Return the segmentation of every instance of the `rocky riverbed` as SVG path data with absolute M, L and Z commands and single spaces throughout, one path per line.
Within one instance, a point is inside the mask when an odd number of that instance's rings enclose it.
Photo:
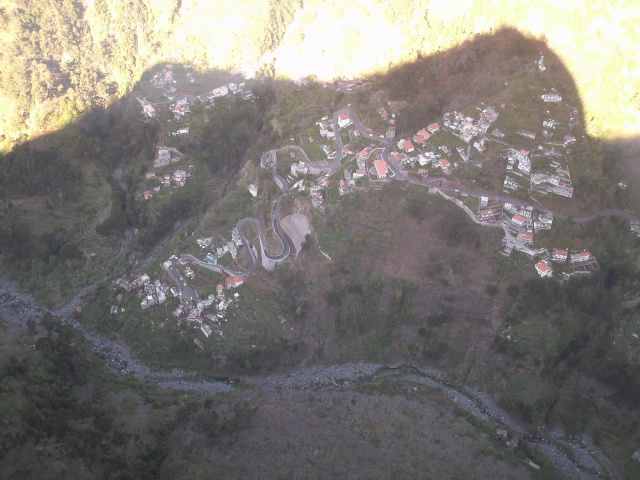
M 210 395 L 230 392 L 240 385 L 251 385 L 270 390 L 346 389 L 356 384 L 392 376 L 396 379 L 440 389 L 442 393 L 479 420 L 505 426 L 513 433 L 526 438 L 529 444 L 548 454 L 562 473 L 572 479 L 592 479 L 612 477 L 615 470 L 609 459 L 593 445 L 589 438 L 573 438 L 556 429 L 544 438 L 534 438 L 485 394 L 474 389 L 452 383 L 444 372 L 431 368 L 390 369 L 380 364 L 351 364 L 303 367 L 285 374 L 273 374 L 265 376 L 245 376 L 223 380 L 202 379 L 199 374 L 175 369 L 171 371 L 153 371 L 138 360 L 124 343 L 107 339 L 87 330 L 70 316 L 74 299 L 62 307 L 51 310 L 40 305 L 32 295 L 21 290 L 16 283 L 0 276 L 0 318 L 11 325 L 25 325 L 30 320 L 40 322 L 46 313 L 80 331 L 87 339 L 96 353 L 109 362 L 110 366 L 121 375 L 131 375 L 143 381 L 166 388 L 195 391 Z

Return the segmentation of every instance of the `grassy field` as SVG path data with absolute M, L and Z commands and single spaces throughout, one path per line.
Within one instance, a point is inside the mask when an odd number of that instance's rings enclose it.
M 346 241 L 350 234 L 345 226 L 337 224 L 323 229 L 318 234 L 318 241 L 321 250 L 330 255 L 334 252 Z

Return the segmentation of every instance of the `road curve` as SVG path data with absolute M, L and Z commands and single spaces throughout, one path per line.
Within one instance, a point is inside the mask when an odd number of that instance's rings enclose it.
M 315 173 L 333 173 L 340 168 L 343 158 L 343 146 L 338 122 L 341 115 L 348 114 L 355 129 L 365 138 L 382 146 L 381 157 L 393 174 L 395 180 L 450 192 L 461 193 L 475 198 L 486 197 L 490 200 L 518 205 L 527 204 L 520 199 L 499 195 L 487 194 L 459 186 L 442 185 L 442 178 L 426 181 L 411 177 L 397 166 L 389 157 L 393 144 L 393 138 L 386 137 L 382 139 L 373 131 L 366 128 L 357 115 L 354 106 L 350 104 L 347 109 L 338 110 L 333 116 L 333 126 L 335 138 L 336 157 L 331 161 L 311 161 L 302 147 L 294 145 L 286 146 L 279 149 L 263 152 L 260 162 L 261 168 L 270 168 L 274 181 L 282 191 L 278 200 L 272 220 L 273 231 L 282 244 L 282 252 L 278 254 L 269 252 L 262 223 L 257 218 L 247 217 L 242 219 L 235 225 L 243 243 L 248 265 L 244 270 L 240 271 L 217 265 L 211 265 L 189 254 L 182 254 L 181 258 L 206 269 L 230 276 L 242 275 L 246 278 L 252 273 L 256 263 L 256 253 L 246 237 L 245 228 L 247 224 L 253 224 L 257 230 L 261 251 L 261 259 L 264 268 L 272 269 L 291 254 L 291 246 L 280 224 L 281 203 L 288 190 L 288 181 L 276 172 L 276 155 L 278 151 L 296 151 Z M 621 210 L 613 209 L 605 209 L 584 217 L 570 217 L 559 212 L 552 212 L 557 219 L 570 220 L 577 223 L 585 223 L 604 217 L 610 216 L 622 218 L 631 222 L 640 222 L 640 218 Z
M 355 108 L 351 105 L 346 113 L 348 113 L 355 128 L 360 132 L 363 137 L 368 139 L 377 143 L 382 143 L 386 146 L 381 153 L 381 157 L 395 176 L 395 179 L 418 185 L 429 187 L 435 187 L 444 191 L 453 191 L 477 198 L 484 196 L 490 200 L 521 205 L 527 204 L 520 199 L 505 196 L 488 194 L 474 191 L 463 187 L 458 187 L 445 185 L 441 185 L 441 180 L 424 181 L 409 177 L 404 171 L 399 169 L 395 163 L 389 159 L 389 154 L 393 145 L 393 139 L 389 138 L 381 139 L 372 131 L 366 128 L 360 121 L 355 112 Z M 605 209 L 584 217 L 570 217 L 559 212 L 551 212 L 557 217 L 561 219 L 569 219 L 574 222 L 579 223 L 584 223 L 605 217 L 610 216 L 622 218 L 631 222 L 640 222 L 640 218 L 622 210 L 614 209 Z M 337 115 L 346 112 L 342 109 L 334 117 L 334 129 L 337 124 Z

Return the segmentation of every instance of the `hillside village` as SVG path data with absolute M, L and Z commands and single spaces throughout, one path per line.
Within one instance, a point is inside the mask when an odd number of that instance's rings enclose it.
M 501 101 L 492 105 L 479 102 L 460 111 L 454 110 L 413 131 L 397 137 L 397 119 L 404 114 L 401 104 L 392 100 L 375 107 L 375 113 L 386 125 L 385 129 L 370 130 L 348 109 L 317 119 L 295 139 L 295 144 L 264 153 L 262 166 L 287 178 L 283 194 L 309 196 L 309 208 L 322 212 L 344 196 L 375 183 L 402 180 L 422 186 L 459 206 L 477 224 L 502 229 L 501 253 L 507 257 L 515 251 L 529 258 L 532 270 L 543 278 L 556 278 L 566 281 L 575 276 L 588 275 L 598 270 L 598 262 L 588 250 L 572 251 L 559 245 L 542 245 L 538 238 L 540 233 L 553 228 L 554 214 L 531 197 L 551 195 L 571 199 L 574 193 L 570 172 L 572 151 L 577 141 L 573 131 L 577 124 L 577 109 L 563 101 L 561 93 L 543 87 L 532 101 L 537 111 L 526 123 L 515 121 L 513 112 L 522 109 L 516 104 Z M 128 283 L 121 280 L 115 285 L 127 292 L 136 290 L 142 310 L 171 301 L 174 315 L 178 322 L 194 323 L 207 338 L 214 332 L 222 337 L 229 313 L 240 305 L 240 293 L 227 294 L 243 284 L 251 268 L 243 272 L 237 261 L 243 245 L 240 234 L 234 229 L 229 242 L 212 237 L 195 239 L 201 254 L 175 256 L 163 263 L 164 276 L 175 286 L 142 275 Z M 169 108 L 175 122 L 189 122 L 189 103 L 196 99 L 211 104 L 218 98 L 236 94 L 249 101 L 252 95 L 243 83 L 231 82 L 190 98 L 176 96 L 175 81 L 168 65 L 153 77 L 152 83 L 171 103 L 167 106 L 141 101 L 145 118 L 156 118 L 158 110 Z M 159 146 L 151 170 L 145 175 L 148 182 L 159 182 L 142 193 L 145 199 L 161 193 L 163 188 L 183 188 L 194 169 L 194 165 L 185 165 L 183 155 L 175 149 Z M 477 193 L 476 179 L 492 158 L 503 166 L 501 194 Z M 215 291 L 203 292 L 204 300 L 193 287 L 188 294 L 185 277 L 190 281 L 199 276 L 205 278 Z M 246 185 L 253 199 L 262 194 L 256 182 Z M 225 282 L 215 283 L 206 271 L 216 272 L 226 277 Z M 188 123 L 169 135 L 188 135 Z M 541 59 L 532 67 L 540 73 L 547 70 Z M 640 227 L 633 223 L 630 228 L 640 234 Z M 196 82 L 187 69 L 188 83 Z M 309 84 L 307 80 L 296 85 L 302 88 Z M 529 120 L 537 117 L 542 119 L 535 124 Z M 111 313 L 118 314 L 117 304 Z

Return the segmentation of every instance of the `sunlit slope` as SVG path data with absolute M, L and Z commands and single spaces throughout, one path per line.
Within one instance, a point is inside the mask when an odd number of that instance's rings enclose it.
M 583 2 L 454 0 L 449 2 L 416 0 L 385 1 L 355 0 L 348 2 L 337 0 L 307 0 L 291 24 L 281 46 L 276 53 L 276 70 L 283 75 L 297 75 L 301 73 L 315 73 L 321 77 L 330 78 L 337 74 L 356 72 L 365 73 L 383 70 L 390 64 L 412 60 L 418 56 L 448 49 L 479 33 L 488 33 L 502 27 L 514 27 L 524 34 L 546 40 L 550 48 L 563 60 L 574 77 L 585 106 L 585 116 L 591 134 L 633 134 L 640 131 L 640 58 L 637 54 L 637 43 L 640 36 L 640 11 L 634 1 L 595 0 Z
M 56 129 L 96 106 L 104 106 L 129 93 L 146 68 L 159 61 L 183 61 L 201 68 L 228 69 L 250 65 L 263 74 L 290 77 L 312 73 L 325 80 L 340 74 L 372 74 L 397 64 L 451 48 L 479 33 L 490 33 L 509 26 L 533 38 L 544 39 L 572 73 L 585 106 L 585 116 L 590 134 L 625 136 L 640 132 L 640 59 L 637 53 L 637 41 L 640 34 L 640 11 L 633 0 L 594 0 L 585 2 L 454 0 L 450 2 L 418 0 L 248 0 L 239 4 L 225 0 L 60 0 L 0 0 L 0 25 L 5 33 L 0 41 L 0 149 L 6 149 L 42 133 Z

